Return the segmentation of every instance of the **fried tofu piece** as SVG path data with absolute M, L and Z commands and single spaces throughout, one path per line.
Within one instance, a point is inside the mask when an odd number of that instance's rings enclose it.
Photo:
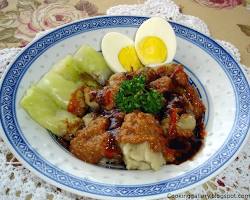
M 159 79 L 159 77 L 154 69 L 149 67 L 145 67 L 140 69 L 135 72 L 133 72 L 134 74 L 134 76 L 138 76 L 142 75 L 145 76 L 146 80 L 147 83 L 151 82 L 157 79 L 158 77 Z
M 99 109 L 99 105 L 96 101 L 97 90 L 93 89 L 92 89 L 89 87 L 85 87 L 84 90 L 84 98 L 87 105 L 93 110 L 97 110 Z
M 85 104 L 84 95 L 84 90 L 82 86 L 81 88 L 77 89 L 71 96 L 71 98 L 68 105 L 67 110 L 73 114 L 79 117 L 82 117 L 85 113 L 86 112 L 88 107 L 86 103 Z
M 153 81 L 149 84 L 151 88 L 156 90 L 157 91 L 161 93 L 167 92 L 172 90 L 173 88 L 172 80 L 167 76 L 164 76 L 160 78 L 154 81 Z
M 111 76 L 109 79 L 109 85 L 112 86 L 120 86 L 123 81 L 127 80 L 126 74 L 122 72 L 120 73 L 116 73 L 112 75 Z
M 187 99 L 191 102 L 193 109 L 194 110 L 192 110 L 194 114 L 196 119 L 201 118 L 204 113 L 206 109 L 197 92 L 191 85 L 190 85 L 185 88 L 186 90 L 186 95 Z
M 162 145 L 163 135 L 163 130 L 160 125 L 158 121 L 155 119 L 153 115 L 147 113 L 139 112 L 134 112 L 127 114 L 124 119 L 124 121 L 120 129 L 120 131 L 117 137 L 119 137 L 117 139 L 119 143 L 126 143 L 137 144 L 145 142 L 149 143 L 152 150 L 156 152 L 162 151 L 163 147 Z
M 99 117 L 96 119 L 91 121 L 87 127 L 79 131 L 78 130 L 78 135 L 73 139 L 71 140 L 70 145 L 70 152 L 74 154 L 75 156 L 84 161 L 95 164 L 99 162 L 104 156 L 105 152 L 105 147 L 108 140 L 109 135 L 106 131 L 109 125 L 109 121 L 107 118 L 103 117 Z
M 117 86 L 107 86 L 102 89 L 103 90 L 98 91 L 97 98 L 97 102 L 101 105 L 103 109 L 107 110 L 111 110 L 115 108 L 115 97 L 119 90 L 119 87 Z

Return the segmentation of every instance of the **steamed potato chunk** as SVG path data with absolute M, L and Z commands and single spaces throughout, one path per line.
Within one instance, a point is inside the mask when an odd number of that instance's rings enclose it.
M 176 136 L 191 137 L 193 136 L 193 132 L 196 126 L 196 120 L 194 116 L 195 115 L 185 113 L 180 116 L 178 116 L 179 119 L 177 120 L 176 127 Z M 167 117 L 161 121 L 161 125 L 163 129 L 165 134 L 168 134 L 170 123 L 170 117 Z
M 125 164 L 127 169 L 132 169 L 147 170 L 151 169 L 155 170 L 159 170 L 161 166 L 165 164 L 165 160 L 161 152 L 155 152 L 151 150 L 149 144 L 146 142 L 138 144 L 131 144 L 127 143 L 121 145 L 121 149 L 124 157 Z
M 180 118 L 177 123 L 177 128 L 179 128 L 183 130 L 187 130 L 192 131 L 194 130 L 196 125 L 196 121 L 194 116 L 190 114 L 182 114 L 180 117 Z

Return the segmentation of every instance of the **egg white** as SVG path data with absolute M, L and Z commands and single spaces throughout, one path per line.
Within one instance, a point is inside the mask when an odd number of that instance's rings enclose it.
M 112 71 L 115 72 L 126 72 L 126 70 L 121 64 L 118 57 L 119 53 L 120 52 L 122 48 L 129 46 L 134 46 L 134 44 L 133 40 L 126 36 L 120 33 L 116 32 L 109 32 L 103 37 L 101 45 L 102 53 L 104 57 L 104 58 Z
M 139 54 L 139 43 L 144 37 L 151 36 L 155 36 L 160 38 L 165 44 L 167 48 L 167 56 L 166 60 L 162 63 L 157 63 L 148 65 L 151 67 L 154 67 L 163 64 L 172 62 L 174 58 L 176 51 L 176 45 L 177 47 L 175 33 L 171 25 L 164 19 L 160 17 L 152 17 L 144 22 L 139 28 L 136 33 L 135 40 L 135 47 L 137 54 L 139 58 L 144 65 L 143 61 L 143 57 Z

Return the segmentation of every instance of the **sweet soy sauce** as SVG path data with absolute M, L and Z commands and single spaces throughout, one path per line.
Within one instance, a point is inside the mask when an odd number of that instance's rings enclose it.
M 194 131 L 194 136 L 193 136 L 189 138 L 181 137 L 177 137 L 169 140 L 169 148 L 178 152 L 178 156 L 176 156 L 176 160 L 172 163 L 175 164 L 180 164 L 188 160 L 192 160 L 193 158 L 202 147 L 203 145 L 203 139 L 206 133 L 205 134 L 204 128 L 203 119 L 198 119 L 196 127 Z M 102 115 L 110 119 L 110 126 L 108 131 L 107 132 L 109 133 L 109 137 L 105 147 L 104 154 L 105 152 L 105 157 L 109 159 L 118 158 L 121 160 L 121 151 L 117 144 L 115 137 L 118 133 L 118 129 L 121 125 L 123 121 L 124 116 L 118 115 L 120 114 L 116 112 L 116 114 L 114 114 L 106 113 Z M 62 145 L 65 149 L 69 150 L 69 148 L 70 142 L 66 140 L 61 137 L 56 137 L 57 142 Z M 110 168 L 117 168 L 117 166 L 113 166 L 108 162 L 105 166 L 105 164 L 100 165 L 102 166 Z M 120 165 L 119 167 L 121 169 L 122 169 Z M 125 170 L 125 164 L 123 167 L 124 167 Z

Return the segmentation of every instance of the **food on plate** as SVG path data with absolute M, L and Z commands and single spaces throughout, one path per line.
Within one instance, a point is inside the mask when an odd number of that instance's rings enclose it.
M 134 71 L 142 67 L 141 61 L 140 61 L 138 57 L 135 49 L 133 40 L 126 36 L 120 33 L 114 32 L 109 32 L 103 37 L 101 47 L 103 55 L 108 64 L 112 70 L 113 72 L 117 72 Z
M 89 163 L 110 166 L 123 166 L 129 169 L 146 170 L 150 169 L 157 170 L 166 164 L 179 164 L 191 158 L 201 148 L 205 135 L 203 120 L 205 108 L 195 88 L 191 85 L 182 65 L 174 63 L 165 64 L 173 59 L 176 46 L 176 41 L 166 21 L 160 18 L 151 18 L 143 23 L 137 32 L 135 46 L 133 40 L 119 33 L 112 32 L 104 36 L 102 43 L 102 53 L 98 52 L 90 46 L 84 45 L 73 56 L 69 55 L 54 65 L 50 71 L 42 77 L 40 81 L 29 89 L 21 101 L 21 105 L 34 120 L 57 136 L 58 141 L 74 155 L 78 158 Z M 157 33 L 150 31 L 154 27 L 161 27 Z
M 165 139 L 163 133 L 163 129 L 162 129 L 158 120 L 156 120 L 154 116 L 150 114 L 141 112 L 131 112 L 133 113 L 126 114 L 118 134 L 117 135 L 117 140 L 122 151 L 124 157 L 124 161 L 127 169 L 142 169 L 140 170 L 151 169 L 158 170 L 161 166 L 165 164 L 166 162 L 164 158 L 163 153 L 165 149 Z
M 111 76 L 106 85 L 98 89 L 88 89 L 85 98 L 90 99 L 98 105 L 98 109 L 94 108 L 90 108 L 92 112 L 86 112 L 83 118 L 84 123 L 84 127 L 78 131 L 76 135 L 68 141 L 68 149 L 79 158 L 85 161 L 95 164 L 101 163 L 105 159 L 119 164 L 124 163 L 127 169 L 152 169 L 156 170 L 165 164 L 178 164 L 192 157 L 200 148 L 205 135 L 204 127 L 202 122 L 205 108 L 196 91 L 189 88 L 193 88 L 188 81 L 185 81 L 187 77 L 182 65 L 178 64 L 171 64 L 153 68 L 146 67 L 136 71 L 116 73 Z M 152 92 L 158 97 L 154 98 L 147 94 Z M 170 83 L 171 81 L 171 87 L 164 87 Z M 161 86 L 168 89 L 161 90 Z M 67 133 L 63 138 L 67 140 Z M 92 157 L 91 152 L 95 153 Z
M 141 110 L 145 112 L 152 113 L 156 114 L 157 113 L 161 110 L 164 104 L 164 98 L 162 94 L 151 88 L 147 88 L 146 85 L 146 78 L 143 76 L 137 76 L 133 78 L 134 79 L 124 81 L 120 86 L 119 90 L 116 95 L 115 99 L 116 103 L 116 106 L 122 111 L 127 112 L 131 112 L 134 110 Z
M 65 79 L 69 81 L 77 82 L 81 81 L 80 74 L 76 68 L 76 62 L 72 55 L 68 55 L 60 61 L 55 65 L 52 67 L 51 71 L 56 73 L 57 74 L 61 76 Z
M 43 90 L 35 86 L 34 86 L 28 90 L 26 94 L 23 98 L 21 102 L 21 106 L 28 112 L 31 117 L 43 127 L 49 130 L 55 134 L 59 136 L 63 136 L 63 135 L 76 132 L 82 125 L 82 120 L 76 116 L 59 107 Z
M 175 55 L 176 49 L 176 37 L 174 31 L 169 23 L 165 19 L 158 17 L 152 17 L 144 22 L 139 28 L 136 33 L 135 40 L 135 48 L 139 58 L 144 65 L 154 66 L 165 63 L 168 63 L 172 61 Z
M 136 33 L 135 38 L 135 42 L 127 36 L 120 33 L 114 32 L 110 32 L 105 35 L 102 40 L 101 47 L 103 55 L 110 68 L 114 72 L 119 72 L 134 71 L 141 68 L 145 66 L 153 67 L 168 63 L 172 61 L 176 52 L 176 37 L 174 32 L 171 26 L 167 21 L 162 18 L 158 17 L 152 17 L 144 22 L 139 28 Z
M 104 82 L 106 78 L 110 76 L 111 72 L 102 55 L 91 47 L 83 45 L 79 51 L 74 56 L 70 55 L 67 56 L 56 64 L 52 68 L 48 73 L 44 75 L 38 83 L 28 90 L 26 94 L 21 101 L 21 105 L 32 117 L 36 121 L 41 125 L 57 135 L 62 135 L 66 133 L 74 133 L 81 124 L 81 118 L 88 108 L 82 97 L 84 96 L 83 86 L 88 86 L 92 88 L 96 88 L 100 87 L 100 82 Z M 89 58 L 83 61 L 79 58 L 86 56 Z M 91 74 L 88 73 L 91 68 Z
M 80 73 L 85 72 L 87 73 L 100 83 L 100 84 L 104 84 L 111 74 L 111 71 L 109 67 L 103 57 L 102 53 L 98 52 L 93 48 L 87 45 L 84 45 L 75 53 L 74 57 L 77 62 L 76 67 L 76 68 Z
M 146 68 L 132 72 L 125 72 L 113 74 L 104 86 L 95 88 L 83 85 L 80 90 L 84 93 L 80 97 L 82 104 L 72 104 L 74 110 L 81 110 L 80 114 L 63 109 L 64 107 L 58 105 L 55 100 L 40 88 L 35 86 L 35 90 L 39 93 L 29 94 L 33 89 L 29 89 L 28 93 L 22 100 L 22 105 L 37 122 L 59 136 L 61 141 L 68 144 L 67 147 L 75 156 L 84 161 L 95 164 L 101 163 L 105 159 L 119 164 L 123 163 L 127 169 L 151 169 L 158 170 L 162 165 L 171 163 L 178 164 L 190 158 L 199 150 L 205 135 L 204 129 L 202 121 L 205 108 L 198 95 L 198 94 L 188 82 L 184 85 L 183 67 L 178 64 L 171 64 L 153 68 Z M 66 126 L 60 122 L 61 131 L 50 127 L 45 123 L 49 123 L 57 127 L 58 122 L 62 117 L 76 126 Z M 171 82 L 172 86 L 167 89 L 162 90 L 160 86 L 164 87 Z M 76 128 L 72 130 L 66 129 L 70 127 Z M 64 115 L 59 116 L 61 111 Z M 70 99 L 69 106 L 72 103 Z M 38 102 L 36 98 L 40 98 Z M 180 77 L 178 73 L 182 74 Z
M 42 90 L 51 98 L 61 107 L 66 110 L 70 100 L 72 92 L 73 94 L 81 85 L 80 83 L 78 84 L 68 80 L 66 80 L 61 76 L 58 74 L 53 72 L 49 72 L 38 82 L 36 86 Z
M 152 150 L 147 142 L 143 142 L 145 143 L 133 144 L 128 143 L 122 144 L 121 143 L 121 147 L 124 157 L 124 161 L 128 170 L 134 169 L 143 170 L 153 169 L 154 170 L 159 170 L 161 166 L 163 166 L 166 162 L 161 152 L 155 152 Z

